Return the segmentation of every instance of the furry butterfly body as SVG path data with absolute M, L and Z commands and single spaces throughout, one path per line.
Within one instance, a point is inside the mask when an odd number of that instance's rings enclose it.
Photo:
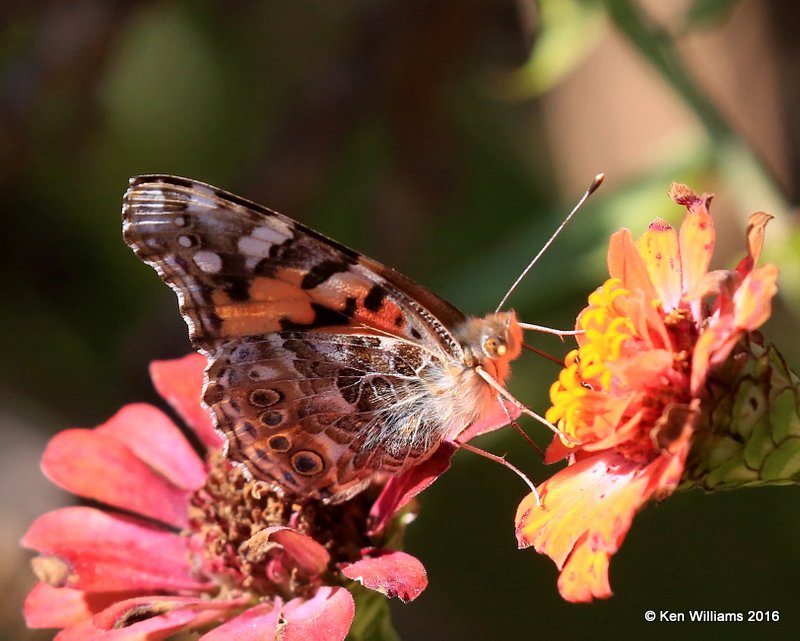
M 157 175 L 132 178 L 122 207 L 125 242 L 175 291 L 194 346 L 209 358 L 203 399 L 228 443 L 228 456 L 258 480 L 274 485 L 293 495 L 338 503 L 361 491 L 377 476 L 399 474 L 429 457 L 444 440 L 452 440 L 477 421 L 499 410 L 497 391 L 485 380 L 487 375 L 502 386 L 509 374 L 510 362 L 521 352 L 522 332 L 512 311 L 492 314 L 484 318 L 466 317 L 449 303 L 394 270 L 341 245 L 287 217 L 206 184 L 174 176 Z

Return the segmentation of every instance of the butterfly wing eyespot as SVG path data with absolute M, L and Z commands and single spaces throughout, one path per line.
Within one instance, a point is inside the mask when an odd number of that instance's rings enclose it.
M 480 416 L 487 402 L 486 385 L 476 377 L 459 375 L 472 366 L 457 336 L 459 327 L 472 321 L 443 299 L 394 270 L 341 245 L 287 217 L 204 183 L 174 176 L 154 175 L 132 178 L 123 203 L 123 234 L 128 245 L 175 291 L 194 346 L 209 358 L 204 401 L 228 442 L 227 455 L 258 480 L 273 484 L 292 494 L 339 502 L 362 490 L 377 473 L 397 474 L 431 455 L 444 438 L 451 437 Z M 503 346 L 493 344 L 492 352 L 502 357 Z

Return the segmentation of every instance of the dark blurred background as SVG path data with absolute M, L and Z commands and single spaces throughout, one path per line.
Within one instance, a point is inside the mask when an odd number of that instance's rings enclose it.
M 20 604 L 34 581 L 17 541 L 35 515 L 72 500 L 42 479 L 37 463 L 49 435 L 68 426 L 96 426 L 126 402 L 156 400 L 145 373 L 149 360 L 183 355 L 190 347 L 172 294 L 121 241 L 119 209 L 128 176 L 161 171 L 198 178 L 266 204 L 405 272 L 472 314 L 489 312 L 599 170 L 607 173 L 606 183 L 516 292 L 509 303 L 529 322 L 569 328 L 590 291 L 605 279 L 604 248 L 610 232 L 625 224 L 638 236 L 655 215 L 679 223 L 682 212 L 665 197 L 672 179 L 717 194 L 713 208 L 718 228 L 717 266 L 730 265 L 742 254 L 746 215 L 760 208 L 777 215 L 768 229 L 766 259 L 781 264 L 782 297 L 765 332 L 796 368 L 800 365 L 800 238 L 796 207 L 800 198 L 800 6 L 790 0 L 611 0 L 313 1 L 77 0 L 72 2 L 5 0 L 0 6 L 0 187 L 2 194 L 1 430 L 0 639 L 48 639 L 53 633 L 24 631 Z M 555 566 L 532 551 L 516 551 L 512 516 L 526 489 L 508 470 L 462 452 L 449 472 L 423 496 L 421 517 L 409 529 L 407 545 L 427 565 L 431 586 L 414 604 L 392 606 L 396 627 L 404 639 L 796 638 L 800 630 L 800 490 L 793 487 L 718 493 L 687 492 L 643 509 L 610 569 L 614 598 L 588 606 L 568 605 L 557 596 Z M 645 609 L 780 610 L 779 624 L 645 624 Z M 542 413 L 557 367 L 528 353 L 518 362 L 511 388 Z M 518 435 L 504 429 L 478 442 L 543 480 L 548 473 Z M 561 357 L 569 347 L 545 336 L 531 341 Z M 547 442 L 543 428 L 525 424 L 538 441 Z

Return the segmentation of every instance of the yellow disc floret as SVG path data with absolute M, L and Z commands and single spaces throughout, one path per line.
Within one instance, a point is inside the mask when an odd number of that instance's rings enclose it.
M 565 366 L 550 389 L 551 408 L 546 412 L 546 419 L 557 425 L 562 432 L 580 440 L 582 428 L 590 427 L 594 418 L 595 392 L 608 392 L 615 383 L 613 363 L 623 357 L 623 348 L 626 342 L 637 337 L 633 323 L 620 309 L 617 300 L 630 294 L 618 280 L 613 278 L 608 280 L 588 298 L 589 305 L 579 317 L 578 328 L 585 333 L 581 336 L 579 349 L 571 351 L 565 358 Z

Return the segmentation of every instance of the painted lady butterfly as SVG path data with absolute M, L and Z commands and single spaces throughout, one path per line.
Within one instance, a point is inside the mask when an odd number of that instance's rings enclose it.
M 364 489 L 377 474 L 395 475 L 428 458 L 444 440 L 452 440 L 477 421 L 498 411 L 498 393 L 509 376 L 510 362 L 522 352 L 522 330 L 513 311 L 469 319 L 449 303 L 394 270 L 341 245 L 280 214 L 206 184 L 177 176 L 156 175 L 131 178 L 123 208 L 124 238 L 138 256 L 175 291 L 194 346 L 209 358 L 203 399 L 228 442 L 228 457 L 244 466 L 253 478 L 278 485 L 290 494 L 339 503 Z

